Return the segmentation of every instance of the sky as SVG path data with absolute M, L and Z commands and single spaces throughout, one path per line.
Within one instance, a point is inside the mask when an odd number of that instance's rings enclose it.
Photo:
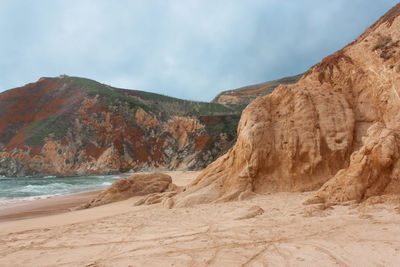
M 89 78 L 115 87 L 148 91 L 190 100 L 209 101 L 222 91 L 302 73 L 328 55 L 340 49 L 356 38 L 397 2 L 390 0 L 210 0 L 7 0 L 0 0 L 0 92 L 36 81 L 41 77 L 55 77 L 62 74 Z

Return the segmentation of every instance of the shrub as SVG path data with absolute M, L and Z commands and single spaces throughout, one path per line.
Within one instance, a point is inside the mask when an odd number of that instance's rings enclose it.
M 392 40 L 393 39 L 389 36 L 383 36 L 379 34 L 378 39 L 374 46 L 373 45 L 372 51 L 374 51 L 378 49 L 382 49 L 386 47 Z

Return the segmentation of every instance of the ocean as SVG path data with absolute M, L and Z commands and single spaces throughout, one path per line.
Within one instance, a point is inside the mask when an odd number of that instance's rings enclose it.
M 17 178 L 9 177 L 0 177 L 0 204 L 12 203 L 37 199 L 47 198 L 51 196 L 75 194 L 76 193 L 80 193 L 104 189 L 111 185 L 116 180 L 121 178 L 121 175 L 107 175 L 103 176 L 93 176 L 71 177 L 49 177 L 37 178 L 21 177 Z

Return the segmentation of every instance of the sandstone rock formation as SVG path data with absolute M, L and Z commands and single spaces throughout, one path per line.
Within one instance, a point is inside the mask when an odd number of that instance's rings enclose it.
M 154 193 L 162 193 L 168 191 L 175 191 L 177 187 L 172 183 L 172 179 L 169 175 L 161 173 L 144 173 L 140 174 L 133 174 L 128 178 L 121 179 L 116 181 L 108 188 L 100 193 L 99 195 L 89 202 L 80 208 L 89 208 L 106 204 L 127 199 L 136 196 L 141 196 L 148 195 Z
M 66 176 L 96 174 L 105 174 L 128 171 L 132 169 L 136 171 L 152 169 L 201 169 L 227 151 L 233 144 L 236 138 L 236 129 L 240 116 L 241 109 L 236 106 L 227 107 L 222 104 L 187 101 L 141 91 L 118 89 L 85 78 L 62 76 L 57 78 L 41 78 L 38 82 L 4 92 L 0 94 L 0 155 L 0 175 L 13 176 L 44 176 L 49 175 Z
M 351 155 L 350 163 L 348 167 L 339 171 L 335 176 L 321 187 L 314 198 L 307 201 L 307 203 L 314 203 L 325 202 L 334 204 L 351 200 L 360 201 L 364 200 L 372 196 L 376 196 L 384 194 L 400 194 L 400 131 L 393 130 L 385 127 L 383 123 L 377 122 L 369 128 L 366 137 L 363 138 L 363 146 Z
M 400 4 L 398 4 L 352 43 L 341 50 L 327 57 L 304 74 L 298 83 L 291 85 L 281 85 L 270 95 L 257 98 L 243 112 L 238 128 L 238 140 L 230 151 L 210 165 L 183 192 L 173 198 L 176 206 L 182 206 L 215 201 L 224 201 L 245 198 L 253 192 L 260 193 L 280 191 L 301 191 L 321 189 L 312 201 L 343 201 L 352 199 L 361 200 L 373 195 L 385 193 L 398 193 L 399 170 L 400 90 Z

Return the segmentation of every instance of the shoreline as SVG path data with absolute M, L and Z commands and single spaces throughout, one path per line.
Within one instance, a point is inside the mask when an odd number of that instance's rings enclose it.
M 0 222 L 9 222 L 47 216 L 55 215 L 70 212 L 75 208 L 87 202 L 99 194 L 102 190 L 95 190 L 86 192 L 57 196 L 53 196 L 43 199 L 35 199 L 17 202 L 5 203 L 0 205 Z M 161 172 L 167 174 L 172 177 L 174 183 L 179 186 L 185 186 L 197 176 L 202 171 L 167 171 Z M 124 173 L 120 175 L 123 178 L 129 177 L 132 173 Z
M 97 191 L 92 191 L 74 194 L 65 195 L 61 196 L 52 196 L 45 199 L 37 199 L 18 202 L 4 204 L 2 209 L 0 211 L 0 222 L 19 220 L 57 214 L 72 211 L 70 210 L 74 208 L 85 203 L 94 197 L 103 190 L 95 190 Z

